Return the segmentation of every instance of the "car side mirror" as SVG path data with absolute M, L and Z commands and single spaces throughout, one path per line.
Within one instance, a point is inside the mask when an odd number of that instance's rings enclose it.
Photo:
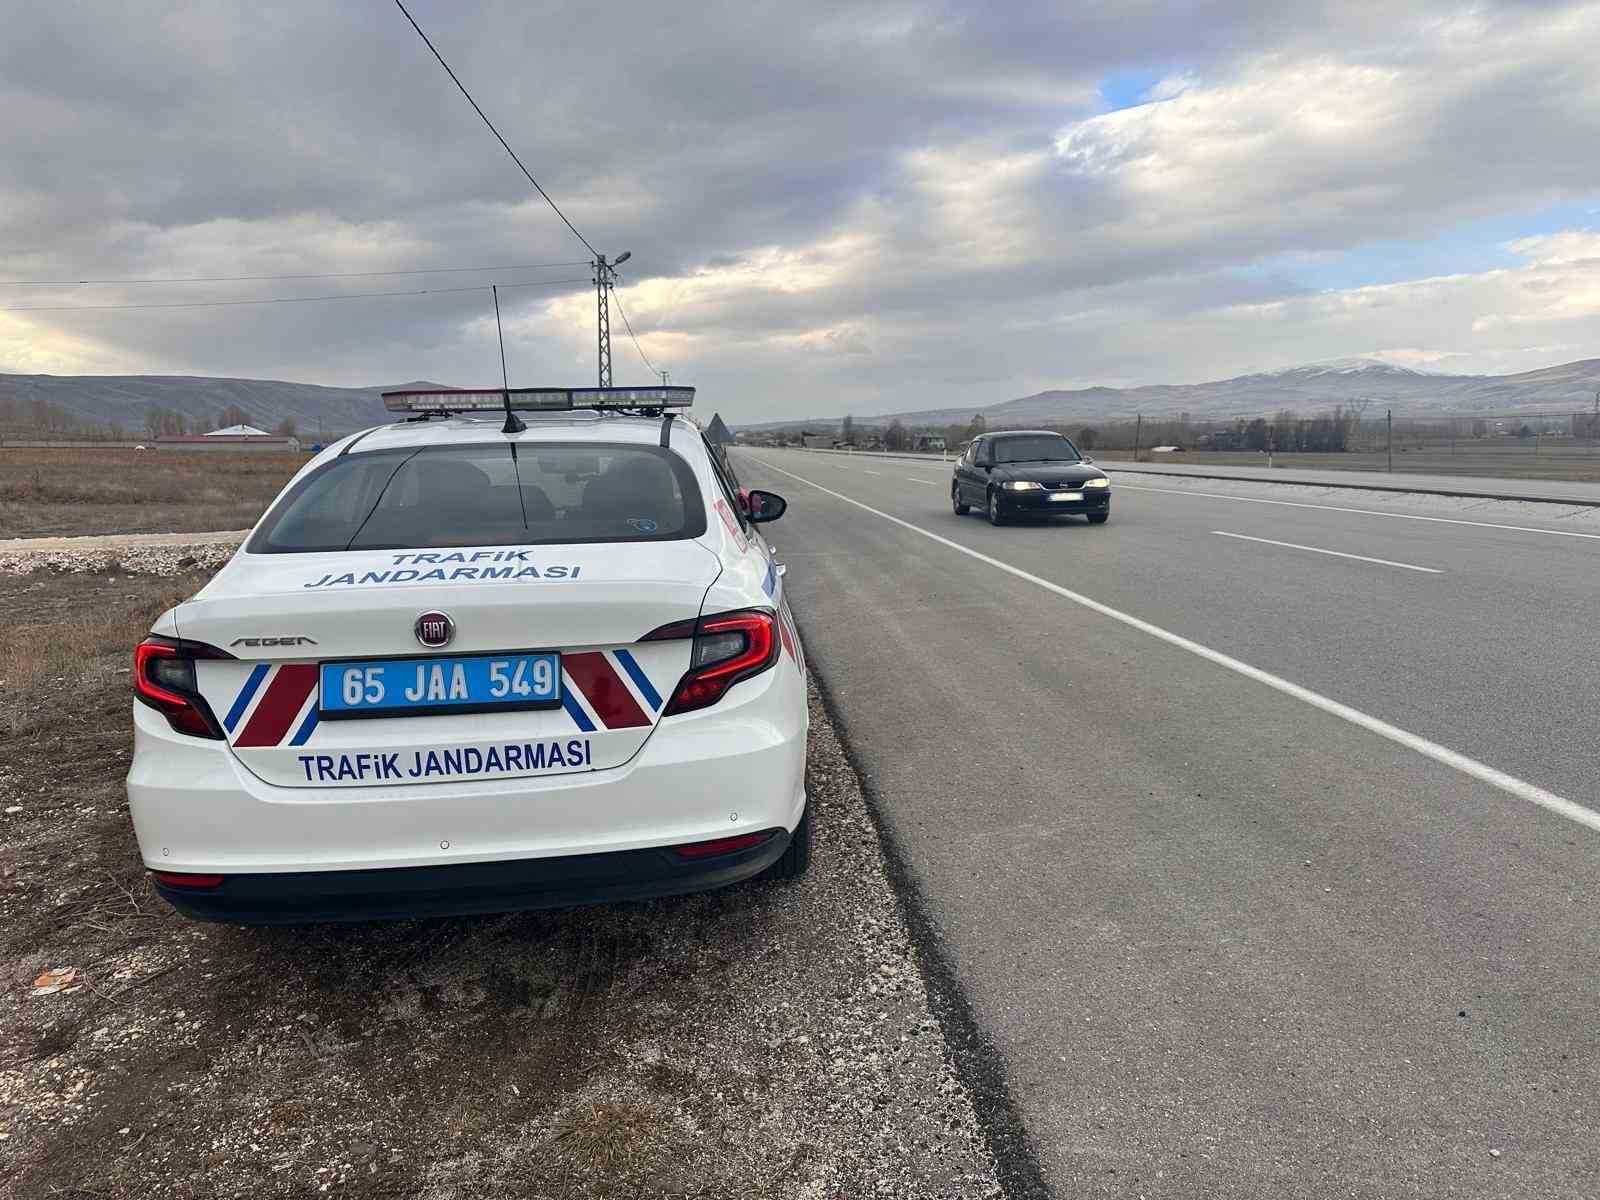
M 1089 455 L 1084 455 L 1082 461 L 1087 464 L 1091 465 L 1095 463 L 1095 459 Z
M 752 523 L 765 523 L 777 520 L 783 516 L 787 507 L 787 501 L 779 494 L 758 490 L 751 490 L 748 494 L 748 520 Z

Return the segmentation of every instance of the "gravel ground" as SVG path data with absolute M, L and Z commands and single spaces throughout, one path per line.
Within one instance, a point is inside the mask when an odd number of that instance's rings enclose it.
M 0 772 L 0 1173 L 0 1196 L 210 1196 L 627 1197 L 998 1197 L 995 1164 L 925 984 L 923 956 L 909 935 L 857 777 L 815 697 L 807 777 L 818 837 L 812 873 L 796 885 L 754 883 L 696 897 L 503 917 L 261 931 L 188 923 L 151 894 L 139 865 L 121 784 L 130 745 L 120 661 L 89 661 L 29 711 L 34 736 L 16 738 Z M 45 552 L 13 586 L 71 588 L 78 604 L 92 603 L 109 560 L 125 575 L 187 572 L 230 546 Z M 35 995 L 36 979 L 53 968 L 77 969 L 61 990 Z
M 42 570 L 74 572 L 102 572 L 120 569 L 124 574 L 175 575 L 194 570 L 217 570 L 231 557 L 248 531 L 226 531 L 206 534 L 141 534 L 0 540 L 0 573 L 27 574 Z

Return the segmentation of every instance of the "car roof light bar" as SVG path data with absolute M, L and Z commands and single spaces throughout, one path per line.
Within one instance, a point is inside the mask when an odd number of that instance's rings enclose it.
M 390 412 L 413 414 L 443 414 L 511 409 L 525 411 L 563 411 L 577 409 L 648 411 L 689 408 L 693 403 L 695 387 L 673 386 L 593 388 L 443 389 L 401 390 L 382 392 L 385 408 Z

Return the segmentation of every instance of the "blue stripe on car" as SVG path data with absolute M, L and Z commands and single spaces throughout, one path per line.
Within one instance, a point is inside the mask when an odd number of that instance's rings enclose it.
M 595 724 L 588 716 L 573 696 L 571 687 L 563 687 L 561 700 L 562 706 L 578 727 L 581 732 L 593 732 L 596 728 Z
M 775 592 L 778 577 L 775 563 L 769 562 L 768 570 L 763 583 L 763 588 L 769 598 L 773 596 Z
M 300 746 L 306 743 L 313 731 L 317 728 L 319 721 L 318 707 L 313 706 L 289 742 L 290 746 Z
M 226 716 L 224 723 L 227 730 L 232 733 L 271 668 L 268 663 L 260 663 L 254 667 L 245 684 Z
M 630 652 L 624 649 L 619 649 L 614 652 L 617 659 L 653 710 L 660 710 L 662 703 L 661 698 L 649 679 Z

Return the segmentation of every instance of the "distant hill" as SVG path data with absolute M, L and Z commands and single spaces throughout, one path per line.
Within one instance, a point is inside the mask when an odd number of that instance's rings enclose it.
M 1198 420 L 1273 413 L 1285 409 L 1306 414 L 1368 400 L 1375 409 L 1393 408 L 1397 415 L 1590 411 L 1600 384 L 1600 359 L 1584 360 L 1513 375 L 1455 375 L 1409 369 L 1373 359 L 1338 360 L 1196 384 L 1156 385 L 1124 389 L 1105 387 L 1045 391 L 1000 403 L 872 415 L 854 415 L 858 426 L 883 426 L 897 418 L 905 424 L 934 426 L 964 423 L 980 412 L 989 425 L 1054 424 L 1134 416 L 1173 417 L 1186 412 Z M 797 428 L 809 422 L 794 420 L 740 428 L 751 429 Z M 810 424 L 836 427 L 843 416 L 812 418 Z
M 0 374 L 0 411 L 41 400 L 88 426 L 108 426 L 115 422 L 135 437 L 144 431 L 146 411 L 153 406 L 181 413 L 189 423 L 199 422 L 209 429 L 224 410 L 237 409 L 249 414 L 250 423 L 267 430 L 292 417 L 302 435 L 346 432 L 391 420 L 381 401 L 381 392 L 405 387 L 430 388 L 442 386 L 424 381 L 363 388 L 339 388 L 282 381 L 182 376 L 69 376 Z

